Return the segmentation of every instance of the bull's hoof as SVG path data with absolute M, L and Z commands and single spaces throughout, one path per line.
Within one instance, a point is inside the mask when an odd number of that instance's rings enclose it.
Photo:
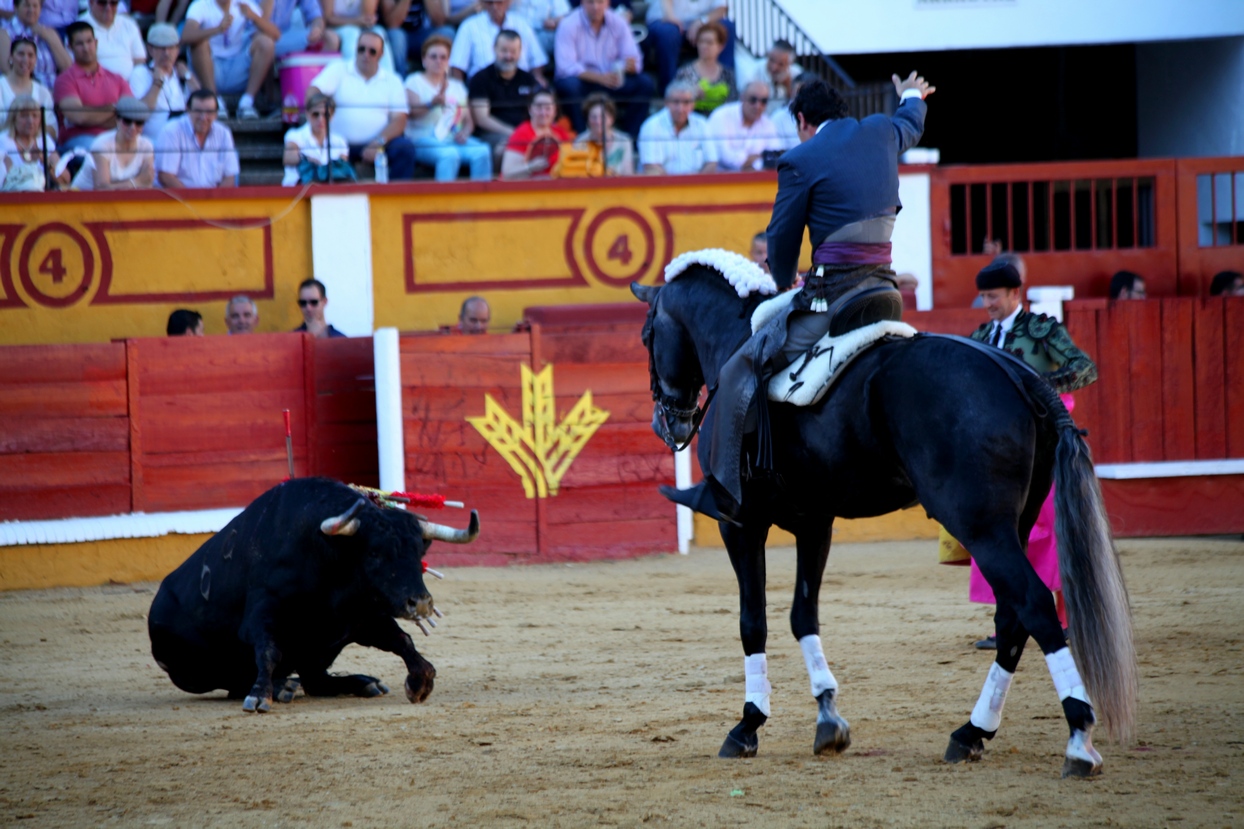
M 952 736 L 943 758 L 946 763 L 976 762 L 980 760 L 983 754 L 984 745 L 982 740 L 977 740 L 970 744 L 965 744 Z
M 405 692 L 408 699 L 412 704 L 416 704 L 424 702 L 430 695 L 433 689 L 434 682 L 433 678 L 434 674 L 418 677 L 408 674 L 405 683 Z
M 288 703 L 292 702 L 298 690 L 301 686 L 299 679 L 292 677 L 286 679 L 283 686 L 276 696 L 276 700 L 281 703 Z
M 365 686 L 360 696 L 371 697 L 381 696 L 389 693 L 389 687 L 382 682 L 378 680 Z
M 244 699 L 243 706 L 243 711 L 247 713 L 265 713 L 270 711 L 272 701 L 269 697 L 261 699 L 253 695 L 249 695 Z
M 733 731 L 727 737 L 718 753 L 718 757 L 727 759 L 756 757 L 758 750 L 758 735 L 752 734 L 749 738 L 745 736 L 741 739 L 735 736 Z
M 1102 764 L 1089 761 L 1077 758 L 1067 757 L 1063 765 L 1061 775 L 1062 778 L 1090 778 L 1101 774 L 1102 770 Z

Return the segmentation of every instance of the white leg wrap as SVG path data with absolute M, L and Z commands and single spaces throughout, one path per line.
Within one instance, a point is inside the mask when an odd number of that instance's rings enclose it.
M 813 634 L 801 638 L 799 642 L 804 658 L 811 685 L 811 692 L 814 697 L 819 697 L 825 690 L 837 690 L 838 684 L 827 664 L 819 635 Z
M 1014 674 L 1003 669 L 995 661 L 991 667 L 979 698 L 970 716 L 970 723 L 983 731 L 996 732 L 1000 725 L 1003 708 Z
M 1055 652 L 1045 656 L 1060 701 L 1064 700 L 1069 697 L 1091 704 L 1070 650 L 1065 647 Z
M 767 677 L 767 658 L 764 652 L 745 657 L 745 673 L 746 691 L 745 702 L 752 702 L 766 717 L 770 716 L 770 696 L 771 686 Z

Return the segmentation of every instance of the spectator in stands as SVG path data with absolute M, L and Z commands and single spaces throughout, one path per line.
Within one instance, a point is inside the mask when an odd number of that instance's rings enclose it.
M 181 41 L 190 47 L 192 65 L 201 87 L 225 94 L 242 93 L 237 105 L 236 116 L 240 120 L 257 119 L 259 114 L 255 107 L 255 97 L 271 72 L 275 58 L 275 44 L 282 32 L 264 13 L 255 0 L 194 0 L 187 12 Z M 218 99 L 219 114 L 228 117 L 222 101 Z
M 610 8 L 619 14 L 629 23 L 633 23 L 634 15 L 632 5 L 632 0 L 610 0 Z M 581 0 L 569 0 L 569 4 L 573 10 L 579 8 L 581 4 Z
M 569 0 L 514 0 L 513 11 L 524 19 L 535 33 L 542 49 L 549 55 L 554 52 L 556 32 L 562 20 L 572 12 Z
M 741 101 L 723 105 L 713 112 L 708 122 L 709 137 L 715 144 L 720 168 L 724 170 L 759 170 L 763 168 L 763 155 L 765 151 L 782 149 L 775 125 L 766 113 L 770 92 L 766 84 L 760 81 L 754 81 L 746 86 Z
M 1209 291 L 1210 296 L 1244 296 L 1244 274 L 1234 271 L 1223 271 L 1218 273 L 1212 278 Z
M 491 320 L 490 306 L 482 296 L 475 295 L 468 298 L 463 302 L 460 311 L 457 327 L 459 333 L 474 335 L 486 334 Z
M 761 81 L 768 85 L 771 91 L 771 95 L 767 113 L 772 119 L 781 110 L 785 109 L 793 98 L 796 91 L 794 87 L 796 79 L 802 74 L 802 67 L 795 63 L 795 49 L 788 41 L 780 39 L 775 41 L 767 54 L 765 63 L 758 66 L 756 71 L 747 81 Z
M 727 0 L 649 0 L 647 16 L 650 41 L 657 57 L 659 86 L 663 90 L 673 79 L 684 54 L 694 47 L 698 50 L 699 34 L 702 27 L 711 23 L 719 23 L 723 28 L 722 46 L 718 50 L 722 64 L 733 71 L 735 65 L 734 56 L 735 28 L 727 16 Z
M 1137 274 L 1129 271 L 1119 271 L 1112 276 L 1109 288 L 1109 298 L 1114 299 L 1146 299 L 1146 289 L 1144 279 Z
M 494 40 L 495 62 L 477 73 L 469 82 L 469 96 L 472 116 L 477 129 L 477 137 L 494 147 L 494 155 L 498 157 L 516 127 L 525 122 L 532 95 L 540 87 L 533 74 L 517 67 L 522 48 L 521 36 L 512 30 L 502 30 Z
M 699 88 L 685 82 L 675 81 L 667 87 L 665 96 L 666 107 L 648 119 L 640 130 L 638 143 L 640 163 L 644 174 L 684 174 L 715 171 L 717 166 L 716 146 L 709 138 L 706 117 L 692 111 Z
M 802 143 L 797 122 L 787 106 L 780 106 L 775 112 L 771 98 L 769 117 L 774 123 L 778 136 L 779 143 L 782 150 L 790 149 Z M 801 76 L 793 80 L 791 87 L 792 101 L 803 83 L 806 76 Z
M 15 0 L 13 16 L 0 22 L 0 55 L 12 55 L 18 39 L 25 39 L 34 46 L 36 55 L 31 76 L 46 88 L 54 87 L 58 73 L 68 70 L 72 62 L 70 54 L 65 48 L 57 31 L 41 21 L 41 0 Z M 16 94 L 35 94 L 28 89 L 13 89 Z
M 354 61 L 345 59 L 328 64 L 313 80 L 308 92 L 308 100 L 317 93 L 333 97 L 338 109 L 330 124 L 331 131 L 344 136 L 350 148 L 350 161 L 374 164 L 378 152 L 383 150 L 386 154 L 390 179 L 407 180 L 413 178 L 415 167 L 415 147 L 405 135 L 408 107 L 405 90 L 400 79 L 380 66 L 380 61 L 385 45 L 384 39 L 369 30 L 360 35 Z
M 319 0 L 273 0 L 271 20 L 281 33 L 275 44 L 275 57 L 279 59 L 290 53 L 317 50 L 331 53 L 341 51 L 341 40 L 335 32 L 328 30 Z M 294 17 L 295 8 L 301 12 L 298 18 Z M 299 25 L 294 25 L 296 19 Z
M 737 100 L 738 94 L 733 70 L 718 60 L 727 40 L 726 29 L 719 23 L 711 22 L 699 27 L 695 42 L 700 57 L 681 68 L 675 76 L 676 80 L 688 82 L 699 88 L 700 94 L 695 106 L 697 112 L 707 115 L 723 104 Z
M 517 32 L 522 42 L 522 47 L 518 60 L 518 67 L 531 72 L 541 85 L 545 85 L 543 69 L 548 62 L 548 56 L 540 45 L 535 33 L 522 17 L 510 11 L 510 0 L 481 0 L 484 10 L 464 21 L 459 28 L 451 50 L 450 67 L 458 78 L 468 80 L 487 66 L 495 54 L 495 43 L 498 35 L 503 29 Z
M 54 140 L 58 132 L 51 90 L 33 77 L 37 59 L 36 45 L 29 39 L 22 37 L 13 40 L 10 52 L 10 70 L 5 74 L 0 76 L 0 119 L 2 119 L 13 101 L 20 96 L 30 96 L 42 107 L 44 127 Z
M 453 41 L 454 28 L 445 24 L 449 10 L 443 0 L 380 0 L 380 11 L 381 23 L 385 26 L 396 73 L 400 77 L 405 77 L 409 72 L 411 51 L 421 54 L 423 45 L 434 33 Z
M 151 115 L 143 129 L 143 135 L 152 140 L 157 139 L 172 114 L 183 114 L 186 108 L 185 92 L 177 75 L 176 60 L 179 49 L 179 38 L 176 28 L 170 24 L 158 23 L 151 26 L 147 34 L 147 43 L 151 58 L 150 63 L 135 67 L 130 77 L 130 85 L 133 92 L 151 111 Z
M 648 114 L 649 102 L 655 91 L 653 80 L 643 72 L 642 58 L 629 24 L 619 15 L 608 8 L 608 0 L 583 0 L 581 7 L 564 18 L 557 29 L 555 50 L 556 88 L 560 97 L 568 103 L 574 130 L 583 131 L 585 124 L 580 104 L 592 93 L 606 92 L 623 103 L 623 129 L 631 135 L 637 134 Z
M 239 295 L 232 298 L 226 306 L 225 319 L 227 330 L 230 335 L 254 333 L 259 320 L 259 314 L 257 306 L 253 300 L 245 295 Z
M 167 336 L 194 336 L 201 337 L 205 336 L 202 316 L 197 312 L 185 309 L 177 309 L 170 314 L 166 327 Z
M 160 185 L 165 188 L 200 188 L 235 187 L 240 166 L 231 131 L 226 127 L 218 123 L 218 103 L 215 94 L 209 89 L 198 89 L 190 95 L 188 114 L 169 122 L 158 138 L 157 145 L 156 168 Z
M 415 145 L 415 161 L 435 167 L 436 181 L 455 181 L 462 165 L 468 165 L 471 180 L 486 181 L 492 178 L 492 151 L 488 145 L 472 136 L 473 128 L 466 86 L 458 79 L 450 77 L 448 62 L 452 44 L 449 39 L 434 35 L 424 42 L 422 57 L 424 70 L 409 77 L 405 83 L 410 115 L 406 133 Z
M 132 94 L 126 79 L 101 66 L 96 57 L 96 36 L 91 25 L 81 20 L 69 25 L 69 41 L 75 62 L 57 77 L 53 92 L 54 98 L 61 115 L 60 152 L 77 148 L 88 149 L 95 137 L 116 127 L 116 105 L 120 98 Z
M 502 161 L 501 177 L 508 180 L 529 178 L 547 175 L 557 163 L 561 144 L 574 141 L 573 136 L 564 131 L 557 123 L 557 103 L 555 93 L 547 88 L 535 92 L 529 109 L 530 119 L 515 129 L 506 145 Z
M 361 32 L 369 32 L 375 34 L 385 42 L 379 58 L 381 67 L 390 73 L 397 73 L 397 68 L 387 38 L 386 28 L 379 23 L 379 0 L 322 0 L 324 16 L 328 24 L 340 39 L 342 54 L 348 60 L 350 55 L 355 53 Z
M 309 278 L 300 283 L 298 303 L 304 322 L 293 331 L 298 332 L 308 332 L 319 338 L 332 338 L 345 337 L 346 335 L 325 321 L 324 313 L 328 301 L 324 284 L 317 279 Z
M 451 26 L 456 30 L 466 19 L 484 10 L 482 0 L 440 0 L 446 6 L 446 25 Z
M 38 18 L 40 23 L 55 30 L 62 41 L 67 40 L 67 32 L 68 26 L 79 18 L 81 9 L 78 0 L 42 0 L 42 10 Z
M 118 0 L 89 0 L 88 10 L 79 19 L 90 24 L 95 32 L 97 40 L 97 59 L 103 67 L 123 77 L 128 79 L 136 66 L 144 63 L 147 57 L 142 35 L 137 23 L 128 14 L 118 13 Z
M 50 136 L 40 130 L 42 111 L 40 104 L 31 96 L 22 95 L 11 101 L 0 138 L 0 152 L 3 156 L 4 174 L 0 181 L 9 181 L 8 190 L 44 190 L 67 185 L 70 179 L 68 169 L 54 182 L 52 188 L 45 187 L 47 174 L 53 175 L 60 160 Z M 28 182 L 19 188 L 15 183 L 22 177 Z
M 589 96 L 582 104 L 588 129 L 577 136 L 574 147 L 585 148 L 590 144 L 599 148 L 606 175 L 613 176 L 633 175 L 636 171 L 632 136 L 614 129 L 617 108 L 607 94 L 598 92 Z
M 748 254 L 748 258 L 763 269 L 767 273 L 769 272 L 768 263 L 768 253 L 767 234 L 764 230 L 753 236 Z
M 348 162 L 349 148 L 345 137 L 329 131 L 328 126 L 335 112 L 335 103 L 331 97 L 316 93 L 309 97 L 305 106 L 307 121 L 303 126 L 288 130 L 285 135 L 284 168 L 283 186 L 292 186 L 302 183 L 314 183 L 330 179 L 326 171 L 319 175 L 319 168 L 331 166 L 334 161 Z M 334 170 L 333 180 L 353 179 L 353 170 L 338 176 Z
M 90 154 L 73 180 L 73 188 L 96 191 L 151 188 L 155 181 L 154 146 L 151 140 L 141 133 L 151 113 L 146 104 L 133 97 L 121 97 L 116 107 L 117 129 L 98 136 L 90 147 Z

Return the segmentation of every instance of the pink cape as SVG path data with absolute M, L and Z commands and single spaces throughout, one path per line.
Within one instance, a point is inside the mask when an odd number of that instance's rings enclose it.
M 1043 583 L 1053 592 L 1061 591 L 1061 583 L 1058 565 L 1058 554 L 1055 535 L 1054 489 L 1053 486 L 1045 500 L 1029 537 L 1027 556 Z M 970 570 L 969 597 L 973 603 L 995 604 L 996 600 L 993 592 L 973 559 Z M 1074 401 L 1071 395 L 1065 394 L 1059 396 L 1069 412 L 1074 409 Z

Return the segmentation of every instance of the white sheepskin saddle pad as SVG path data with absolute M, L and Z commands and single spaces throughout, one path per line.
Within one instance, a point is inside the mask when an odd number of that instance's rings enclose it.
M 905 322 L 881 321 L 836 337 L 824 336 L 805 354 L 770 380 L 768 394 L 769 400 L 800 406 L 814 405 L 823 398 L 840 370 L 856 356 L 878 340 L 887 336 L 910 338 L 918 332 Z M 787 308 L 798 291 L 789 291 L 761 304 L 753 313 L 751 324 L 754 333 Z

